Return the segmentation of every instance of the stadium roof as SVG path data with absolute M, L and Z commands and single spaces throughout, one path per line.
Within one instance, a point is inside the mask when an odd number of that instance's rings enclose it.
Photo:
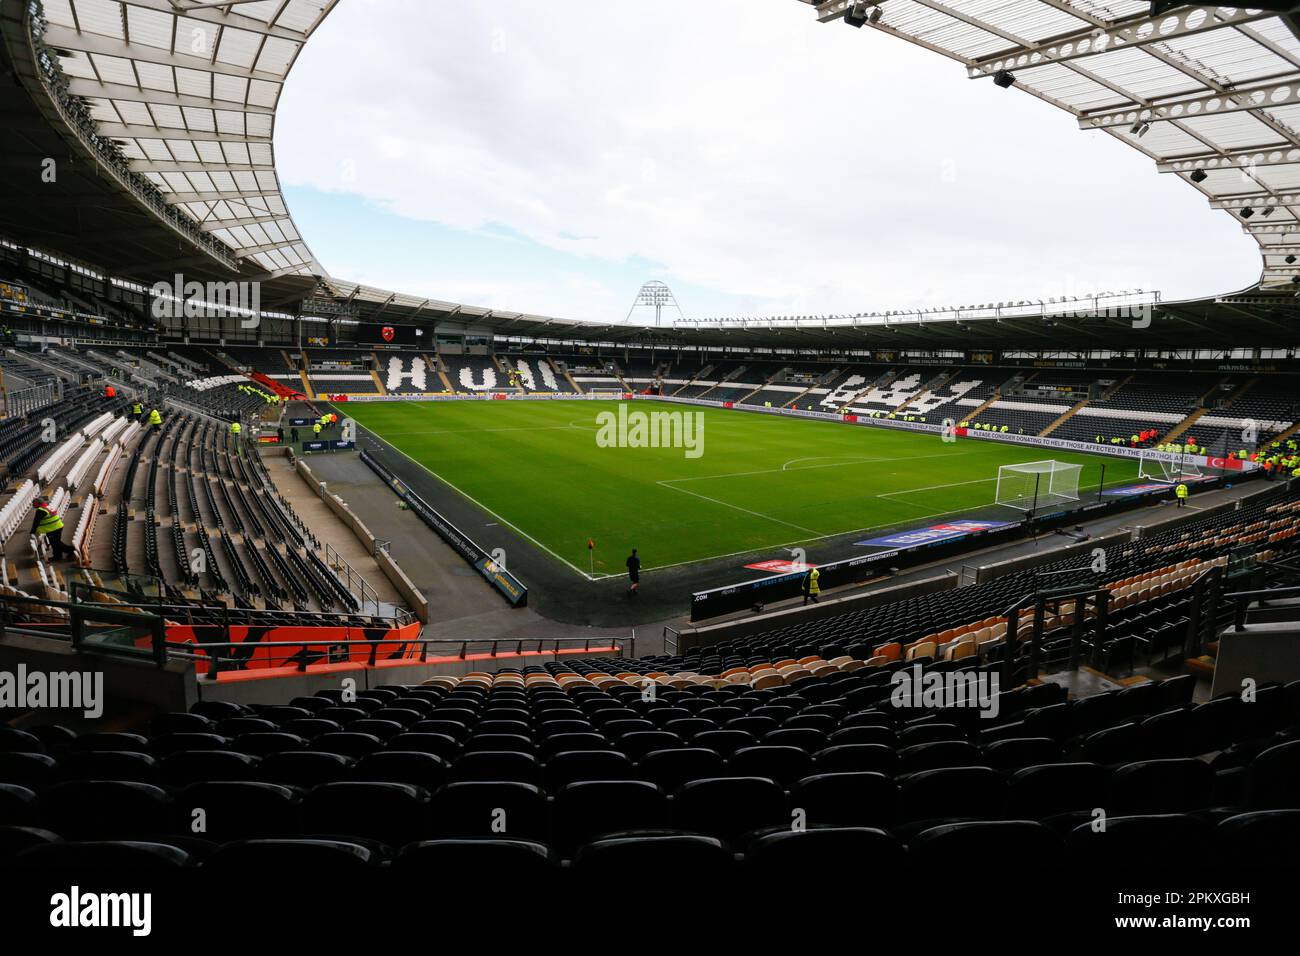
M 1262 9 L 1113 0 L 882 0 L 876 4 L 852 0 L 800 0 L 813 5 L 820 21 L 843 21 L 887 33 L 960 61 L 972 78 L 992 78 L 1002 70 L 1012 75 L 1014 86 L 1074 114 L 1083 130 L 1101 130 L 1151 157 L 1160 172 L 1178 176 L 1205 194 L 1213 207 L 1231 214 L 1260 245 L 1263 261 L 1261 284 L 1265 288 L 1287 285 L 1300 271 L 1300 50 L 1293 16 Z
M 131 169 L 144 175 L 174 204 L 232 249 L 239 259 L 253 259 L 266 274 L 319 274 L 322 270 L 291 219 L 276 174 L 272 141 L 276 107 L 286 78 L 302 46 L 337 0 L 88 0 L 43 0 L 46 44 L 57 50 L 71 93 L 85 99 L 102 135 L 116 140 Z
M 886 32 L 960 61 L 974 79 L 1009 71 L 1016 87 L 1073 112 L 1083 129 L 1100 129 L 1152 157 L 1159 171 L 1185 178 L 1258 240 L 1264 260 L 1260 290 L 1188 303 L 1155 302 L 1150 325 L 1134 324 L 1122 310 L 1083 325 L 1075 303 L 1001 303 L 935 312 L 678 322 L 660 329 L 494 311 L 363 286 L 330 278 L 299 234 L 281 194 L 271 139 L 280 92 L 299 51 L 339 0 L 40 0 L 44 29 L 21 29 L 35 0 L 0 0 L 5 36 L 1 53 L 32 97 L 24 103 L 8 87 L 0 96 L 12 138 L 2 170 L 9 208 L 0 208 L 0 224 L 20 241 L 30 241 L 136 279 L 180 269 L 260 279 L 274 292 L 263 301 L 286 303 L 306 295 L 347 301 L 349 314 L 395 322 L 434 319 L 442 326 L 530 336 L 629 342 L 877 347 L 892 343 L 954 347 L 977 321 L 981 339 L 1003 347 L 1155 346 L 1295 343 L 1297 310 L 1291 280 L 1300 273 L 1300 46 L 1291 16 L 1257 9 L 1179 5 L 1153 18 L 1147 3 L 1123 0 L 1104 6 L 1094 0 L 804 0 L 822 21 L 843 21 Z M 30 196 L 29 172 L 40 157 L 56 155 L 51 136 L 98 160 L 116 179 L 75 163 L 54 188 Z M 42 50 L 60 75 L 52 86 Z M 124 160 L 134 183 L 113 172 Z M 75 109 L 57 95 L 63 83 Z

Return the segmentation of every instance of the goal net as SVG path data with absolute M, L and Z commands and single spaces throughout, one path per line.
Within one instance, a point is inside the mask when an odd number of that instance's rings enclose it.
M 1045 507 L 1057 506 L 1079 500 L 1079 481 L 1083 465 L 1052 460 L 999 466 L 997 479 L 996 503 L 1023 511 L 1039 510 Z
M 1145 449 L 1140 451 L 1139 466 L 1139 477 L 1148 481 L 1173 484 L 1188 479 L 1195 479 L 1204 477 L 1200 467 L 1191 457 L 1164 452 L 1158 452 Z

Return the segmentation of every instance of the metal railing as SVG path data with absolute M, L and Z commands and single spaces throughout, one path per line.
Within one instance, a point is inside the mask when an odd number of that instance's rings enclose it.
M 324 560 L 326 564 L 348 591 L 358 599 L 360 606 L 358 613 L 367 613 L 366 606 L 373 606 L 375 615 L 382 614 L 379 595 L 363 576 L 350 565 L 347 560 L 327 541 L 324 548 Z M 391 609 L 397 609 L 396 605 L 385 602 L 385 606 Z
M 470 649 L 483 645 L 481 656 L 491 658 L 512 658 L 532 654 L 559 654 L 566 650 L 588 653 L 614 648 L 622 656 L 629 656 L 630 638 L 553 638 L 470 640 L 455 638 L 419 638 L 407 639 L 382 637 L 362 640 L 332 640 L 325 638 L 289 641 L 219 642 L 165 642 L 169 658 L 207 662 L 210 666 L 205 679 L 216 680 L 219 673 L 232 670 L 255 671 L 264 668 L 292 665 L 299 673 L 305 673 L 314 664 L 350 661 L 350 654 L 339 658 L 334 652 L 357 647 L 370 648 L 363 666 L 376 667 L 380 645 L 419 647 L 419 655 L 388 658 L 393 661 L 414 666 L 429 663 L 431 656 L 441 660 L 468 660 L 481 654 Z M 249 667 L 247 658 L 213 652 L 218 649 L 252 651 L 272 650 L 257 667 Z M 444 655 L 430 655 L 430 649 L 438 647 L 452 648 L 455 652 Z M 277 657 L 273 651 L 283 649 L 283 656 Z M 316 648 L 324 648 L 324 652 L 312 652 Z
M 1232 602 L 1233 608 L 1233 629 L 1238 632 L 1245 629 L 1247 615 L 1252 604 L 1257 604 L 1261 607 L 1269 607 L 1269 600 L 1300 598 L 1300 587 L 1288 587 L 1286 588 L 1269 588 L 1258 590 L 1234 592 L 1223 595 L 1224 600 Z
M 61 397 L 62 391 L 56 382 L 12 391 L 0 391 L 0 418 L 24 416 L 51 405 Z

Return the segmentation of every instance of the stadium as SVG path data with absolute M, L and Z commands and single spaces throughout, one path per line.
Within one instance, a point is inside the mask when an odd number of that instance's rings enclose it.
M 1283 918 L 1300 848 L 1300 21 L 1290 3 L 1248 8 L 1079 0 L 784 0 L 798 25 L 919 47 L 927 64 L 1042 101 L 1139 155 L 1258 244 L 1259 278 L 1243 289 L 1186 300 L 1133 290 L 841 314 L 687 318 L 663 280 L 630 291 L 655 320 L 567 318 L 429 298 L 331 274 L 289 214 L 273 148 L 280 95 L 302 50 L 340 4 L 333 0 L 0 0 L 5 142 L 0 218 L 0 910 L 14 927 L 108 926 L 93 893 L 152 893 L 155 936 L 201 932 L 212 893 L 231 888 L 320 912 L 318 886 L 378 905 L 427 889 L 532 895 L 562 879 L 613 877 L 625 892 L 665 887 L 692 909 L 706 900 L 684 889 L 702 873 L 738 887 L 757 877 L 797 902 L 796 877 L 856 878 L 886 910 L 994 913 L 1060 930 L 1067 897 L 1083 930 L 1154 916 L 1178 927 L 1237 928 Z

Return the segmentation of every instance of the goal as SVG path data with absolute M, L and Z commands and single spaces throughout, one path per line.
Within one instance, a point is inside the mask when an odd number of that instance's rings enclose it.
M 1185 455 L 1143 449 L 1140 453 L 1139 464 L 1139 477 L 1152 482 L 1173 484 L 1184 480 L 1202 478 L 1203 474 L 1200 467 L 1193 458 Z
M 1000 466 L 997 478 L 996 503 L 1027 512 L 1079 500 L 1079 481 L 1083 465 L 1050 460 Z

